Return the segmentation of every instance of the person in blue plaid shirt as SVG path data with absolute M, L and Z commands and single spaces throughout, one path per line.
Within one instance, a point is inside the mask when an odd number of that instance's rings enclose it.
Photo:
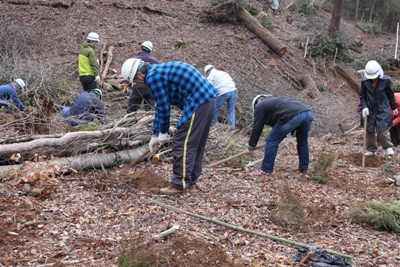
M 156 110 L 152 133 L 152 137 L 149 145 L 151 152 L 156 142 L 162 144 L 169 141 L 168 131 L 170 124 L 170 109 L 172 105 L 176 106 L 183 111 L 181 119 L 176 125 L 177 130 L 172 141 L 172 153 L 174 161 L 173 166 L 173 176 L 168 187 L 159 189 L 161 194 L 174 195 L 184 193 L 188 191 L 194 193 L 197 189 L 196 184 L 198 179 L 202 172 L 202 163 L 205 151 L 206 144 L 215 107 L 215 99 L 218 93 L 214 86 L 194 67 L 189 64 L 182 62 L 168 62 L 156 65 L 147 63 L 142 60 L 132 58 L 125 61 L 122 67 L 122 77 L 131 83 L 149 87 L 156 103 Z

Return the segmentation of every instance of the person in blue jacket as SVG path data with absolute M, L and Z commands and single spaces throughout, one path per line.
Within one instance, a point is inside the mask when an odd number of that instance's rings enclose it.
M 149 146 L 152 152 L 157 141 L 161 145 L 169 140 L 168 132 L 170 125 L 170 114 L 172 105 L 182 110 L 181 118 L 176 127 L 177 129 L 172 140 L 173 170 L 173 175 L 169 186 L 159 190 L 161 194 L 173 195 L 185 193 L 187 190 L 193 194 L 196 190 L 196 184 L 198 179 L 202 172 L 202 164 L 204 156 L 206 144 L 216 104 L 215 99 L 218 94 L 216 89 L 196 68 L 189 64 L 182 62 L 168 62 L 160 64 L 150 64 L 138 59 L 131 58 L 125 61 L 121 71 L 123 78 L 132 83 L 136 83 L 148 87 L 151 91 L 156 103 L 156 109 L 151 138 Z
M 153 97 L 149 88 L 143 87 L 137 84 L 132 86 L 132 90 L 128 104 L 127 114 L 129 113 L 137 111 L 138 107 L 142 102 L 144 103 L 145 111 L 149 111 L 155 109 L 155 102 Z M 156 58 L 150 55 L 151 51 L 152 51 L 153 47 L 152 43 L 150 41 L 146 41 L 141 44 L 141 52 L 140 52 L 132 58 L 137 58 L 149 63 L 150 64 L 159 64 Z
M 0 107 L 4 106 L 7 110 L 11 109 L 12 104 L 10 101 L 11 98 L 13 102 L 16 105 L 19 110 L 24 111 L 26 108 L 22 103 L 19 98 L 17 92 L 25 87 L 25 82 L 21 79 L 19 78 L 17 79 L 11 83 L 3 85 L 0 86 Z
M 92 122 L 93 122 L 96 117 L 103 125 L 105 122 L 105 116 L 104 105 L 101 100 L 102 94 L 101 90 L 97 89 L 93 89 L 90 93 L 86 92 L 80 93 L 71 107 L 64 107 L 62 110 L 62 114 L 63 116 L 71 127 Z

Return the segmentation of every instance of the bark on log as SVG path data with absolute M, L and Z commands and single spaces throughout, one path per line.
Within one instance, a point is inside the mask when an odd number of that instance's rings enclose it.
M 39 139 L 24 143 L 8 144 L 0 145 L 0 155 L 20 153 L 38 148 L 47 146 L 58 147 L 67 145 L 69 143 L 78 139 L 85 139 L 102 138 L 107 136 L 111 133 L 118 133 L 118 134 L 122 133 L 127 132 L 127 128 L 116 128 L 112 130 L 114 131 L 109 130 L 103 131 L 93 131 L 71 132 L 64 135 L 60 138 L 45 138 Z
M 313 78 L 309 75 L 307 75 L 300 79 L 300 81 L 301 83 L 304 88 L 309 90 L 309 91 L 308 95 L 313 99 L 317 100 L 321 97 L 321 93 L 315 83 Z
M 107 59 L 104 69 L 102 73 L 102 76 L 103 78 L 106 77 L 109 67 L 113 57 L 113 51 L 115 48 L 114 46 L 110 46 L 107 53 Z
M 356 81 L 349 75 L 349 71 L 338 65 L 334 67 L 349 83 L 354 90 L 358 93 L 356 94 L 360 94 L 361 90 L 361 82 Z
M 53 160 L 42 162 L 37 163 L 38 167 L 46 169 L 53 165 L 59 166 L 60 170 L 65 167 L 69 167 L 76 170 L 83 170 L 96 169 L 109 168 L 117 165 L 124 164 L 136 159 L 141 156 L 148 146 L 143 146 L 134 149 L 121 151 L 112 153 L 86 154 L 78 156 Z M 0 174 L 3 174 L 7 172 L 12 169 L 19 169 L 24 170 L 23 164 L 18 165 L 0 166 Z
M 247 29 L 248 29 L 260 38 L 273 52 L 277 54 L 281 57 L 286 53 L 287 49 L 287 47 L 283 46 L 279 41 L 269 34 L 269 32 L 260 24 L 258 20 L 253 17 L 247 10 L 242 7 L 238 9 L 237 17 L 242 21 Z

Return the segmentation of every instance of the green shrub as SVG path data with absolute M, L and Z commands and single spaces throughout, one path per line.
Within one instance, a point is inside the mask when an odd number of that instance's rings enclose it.
M 349 53 L 349 49 L 351 45 L 351 41 L 347 38 L 339 37 L 334 40 L 329 37 L 330 36 L 320 34 L 315 37 L 312 44 L 309 48 L 309 52 L 310 52 L 312 57 L 334 57 L 336 53 L 336 58 L 342 61 L 348 63 L 353 62 L 355 57 Z
M 310 7 L 309 4 L 309 0 L 295 0 L 293 4 L 293 5 L 290 6 L 290 10 L 294 11 L 296 13 L 302 14 L 308 16 L 314 15 L 316 14 L 316 10 L 315 7 Z
M 269 30 L 273 30 L 275 26 L 270 17 L 266 16 L 262 16 L 264 17 L 260 18 L 260 24 L 264 27 Z
M 300 227 L 305 223 L 305 219 L 304 206 L 300 198 L 296 193 L 292 191 L 290 186 L 288 183 L 284 183 L 281 189 L 278 194 L 280 198 L 278 202 L 279 209 L 274 213 L 274 218 L 291 224 L 294 224 Z
M 368 33 L 366 34 L 373 35 L 378 34 L 383 32 L 381 23 L 376 22 L 361 22 L 357 24 L 358 27 L 364 31 L 362 32 Z
M 392 231 L 400 234 L 400 201 L 395 201 L 391 203 L 385 203 L 381 201 L 366 201 L 355 206 L 350 210 L 350 214 L 352 218 L 356 221 L 360 223 L 365 223 L 369 225 L 375 229 Z

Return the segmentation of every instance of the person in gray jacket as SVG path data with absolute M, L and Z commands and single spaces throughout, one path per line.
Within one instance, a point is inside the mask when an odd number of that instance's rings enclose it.
M 10 99 L 13 99 L 12 100 L 19 110 L 24 111 L 26 108 L 20 100 L 18 96 L 17 92 L 25 87 L 25 82 L 21 79 L 19 78 L 15 80 L 15 81 L 8 84 L 2 85 L 0 87 L 0 107 L 4 106 L 7 110 L 11 109 L 11 105 Z

